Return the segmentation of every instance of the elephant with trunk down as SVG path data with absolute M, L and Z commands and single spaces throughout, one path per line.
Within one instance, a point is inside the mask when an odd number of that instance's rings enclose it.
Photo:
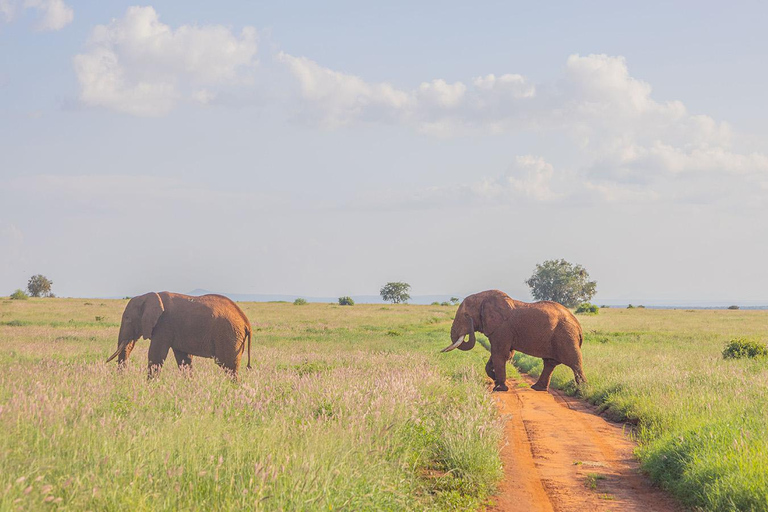
M 245 314 L 234 302 L 223 296 L 211 294 L 197 297 L 167 292 L 149 293 L 132 298 L 123 313 L 116 352 L 108 358 L 107 363 L 118 356 L 118 368 L 123 366 L 140 337 L 151 340 L 148 355 L 148 370 L 150 379 L 160 370 L 168 354 L 172 348 L 179 368 L 192 365 L 192 356 L 214 358 L 217 364 L 237 378 L 241 357 L 245 349 L 246 338 L 248 343 L 248 367 L 250 369 L 251 325 Z
M 544 301 L 528 303 L 515 300 L 499 290 L 490 290 L 467 296 L 457 310 L 451 330 L 452 345 L 442 350 L 446 352 L 454 349 L 469 350 L 476 344 L 475 331 L 479 331 L 489 338 L 491 349 L 491 355 L 486 366 L 486 374 L 495 381 L 494 391 L 507 391 L 506 380 L 506 364 L 516 350 L 531 356 L 543 358 L 544 365 L 541 375 L 532 388 L 542 392 L 548 389 L 552 372 L 558 364 L 564 364 L 572 369 L 577 386 L 586 382 L 582 368 L 581 344 L 583 340 L 582 329 L 578 321 L 570 311 L 556 302 Z

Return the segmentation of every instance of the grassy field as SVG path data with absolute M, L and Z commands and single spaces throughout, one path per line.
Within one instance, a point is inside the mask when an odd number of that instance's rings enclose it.
M 433 510 L 477 508 L 502 475 L 498 453 L 500 430 L 497 416 L 484 384 L 482 350 L 460 358 L 440 354 L 455 308 L 426 306 L 241 304 L 254 325 L 253 370 L 242 372 L 241 383 L 233 384 L 211 360 L 196 359 L 192 377 L 176 370 L 172 355 L 157 381 L 145 381 L 147 340 L 138 343 L 126 372 L 118 375 L 115 364 L 103 364 L 115 348 L 120 318 L 127 301 L 56 299 L 0 302 L 0 510 L 70 509 L 81 510 Z
M 723 360 L 721 353 L 726 342 L 740 336 L 768 343 L 768 311 L 604 309 L 596 316 L 579 316 L 585 333 L 583 352 L 589 385 L 582 394 L 613 417 L 637 423 L 638 451 L 643 467 L 652 477 L 689 505 L 707 510 L 768 511 L 768 360 Z M 559 366 L 553 377 L 553 385 L 574 392 L 571 371 Z M 535 375 L 541 371 L 541 361 L 518 354 L 515 364 Z
M 440 510 L 479 507 L 502 475 L 498 455 L 500 424 L 485 385 L 483 366 L 488 353 L 479 347 L 468 353 L 438 354 L 445 345 L 455 307 L 427 306 L 241 304 L 255 327 L 254 368 L 235 385 L 209 360 L 196 359 L 193 377 L 181 373 L 170 362 L 155 382 L 145 381 L 147 341 L 140 341 L 124 375 L 102 361 L 114 351 L 121 313 L 126 301 L 44 299 L 0 302 L 0 510 L 61 509 L 220 510 L 252 508 L 270 510 Z M 584 359 L 589 385 L 580 392 L 612 417 L 637 423 L 638 455 L 649 474 L 688 504 L 707 510 L 768 510 L 768 360 L 722 360 L 723 344 L 736 336 L 768 341 L 768 311 L 601 310 L 597 316 L 578 316 L 585 330 Z M 552 384 L 574 393 L 571 371 L 559 366 Z M 541 369 L 541 361 L 518 354 L 515 364 L 535 375 Z

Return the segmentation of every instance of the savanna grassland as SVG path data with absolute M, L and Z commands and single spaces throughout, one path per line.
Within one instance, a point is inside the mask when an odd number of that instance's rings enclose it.
M 768 511 L 768 358 L 723 360 L 723 347 L 730 339 L 743 337 L 763 343 L 768 342 L 768 311 L 612 309 L 603 309 L 595 316 L 579 315 L 585 334 L 583 350 L 588 386 L 582 390 L 584 397 L 601 408 L 611 417 L 636 423 L 639 448 L 637 452 L 643 467 L 655 481 L 671 491 L 687 505 L 707 510 Z M 552 385 L 575 393 L 570 369 L 559 366 L 553 376 Z M 524 355 L 516 355 L 516 365 L 537 376 L 542 368 L 541 361 Z
M 234 383 L 209 359 L 195 359 L 191 376 L 177 370 L 172 354 L 157 380 L 146 382 L 146 340 L 139 340 L 125 372 L 103 362 L 115 349 L 121 315 L 127 300 L 32 299 L 24 301 L 0 300 L 0 510 L 236 510 L 436 510 L 478 508 L 502 475 L 498 452 L 501 433 L 498 417 L 484 383 L 482 349 L 456 358 L 437 352 L 445 345 L 455 307 L 307 304 L 242 303 L 255 329 L 251 371 L 241 370 L 241 382 Z
M 410 306 L 240 303 L 254 325 L 253 370 L 242 371 L 240 384 L 231 382 L 211 360 L 196 359 L 192 376 L 177 371 L 171 355 L 158 379 L 148 383 L 145 374 L 147 341 L 140 340 L 124 374 L 102 361 L 114 351 L 124 301 L 76 299 L 35 299 L 0 303 L 0 510 L 68 509 L 203 510 L 439 510 L 479 508 L 502 476 L 498 452 L 502 429 L 482 372 L 487 354 L 479 345 L 473 351 L 441 354 L 456 307 Z M 709 510 L 768 510 L 768 359 L 723 360 L 721 353 L 726 342 L 738 336 L 768 342 L 768 311 L 604 309 L 596 316 L 578 315 L 586 333 L 583 349 L 588 386 L 578 391 L 612 417 L 635 423 L 642 466 L 653 478 L 691 506 Z M 559 366 L 552 384 L 574 393 L 571 370 Z M 517 354 L 516 365 L 536 375 L 542 366 L 540 360 Z

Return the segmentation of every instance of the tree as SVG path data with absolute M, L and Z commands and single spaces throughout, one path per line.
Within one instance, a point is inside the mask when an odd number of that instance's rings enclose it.
M 451 297 L 449 300 L 452 305 L 455 305 L 459 303 L 459 298 L 455 297 Z
M 339 305 L 344 306 L 353 306 L 355 303 L 353 299 L 351 297 L 347 296 L 342 296 L 344 297 L 339 297 L 338 302 Z
M 389 282 L 381 288 L 380 293 L 383 300 L 390 301 L 394 304 L 407 302 L 410 298 L 408 292 L 410 289 L 410 285 L 404 282 Z
M 596 281 L 589 281 L 589 274 L 583 266 L 572 264 L 563 259 L 558 260 L 548 260 L 541 264 L 537 264 L 534 273 L 526 282 L 531 289 L 531 293 L 536 300 L 548 300 L 560 303 L 567 307 L 572 308 L 584 302 L 589 302 L 596 292 Z
M 51 289 L 53 282 L 42 275 L 38 274 L 31 277 L 29 280 L 27 288 L 31 297 L 38 297 L 45 296 L 49 297 L 52 296 Z

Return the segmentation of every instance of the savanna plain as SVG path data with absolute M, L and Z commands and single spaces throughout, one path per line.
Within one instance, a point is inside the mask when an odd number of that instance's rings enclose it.
M 0 300 L 0 510 L 242 510 L 429 510 L 480 509 L 490 502 L 503 473 L 499 456 L 503 429 L 483 369 L 488 353 L 479 345 L 469 353 L 438 353 L 447 343 L 455 306 L 239 303 L 255 327 L 251 370 L 241 369 L 240 382 L 234 382 L 210 360 L 196 358 L 191 372 L 177 370 L 172 354 L 157 379 L 146 381 L 146 340 L 139 341 L 123 373 L 104 361 L 116 348 L 120 318 L 127 301 L 95 299 Z M 579 316 L 585 335 L 583 350 L 588 385 L 576 390 L 569 368 L 557 367 L 552 385 L 593 402 L 610 418 L 629 422 L 639 444 L 637 454 L 648 475 L 691 507 L 706 510 L 768 510 L 768 359 L 722 359 L 723 346 L 734 337 L 768 341 L 768 311 L 601 309 L 599 315 Z M 517 353 L 514 365 L 536 376 L 541 361 Z

